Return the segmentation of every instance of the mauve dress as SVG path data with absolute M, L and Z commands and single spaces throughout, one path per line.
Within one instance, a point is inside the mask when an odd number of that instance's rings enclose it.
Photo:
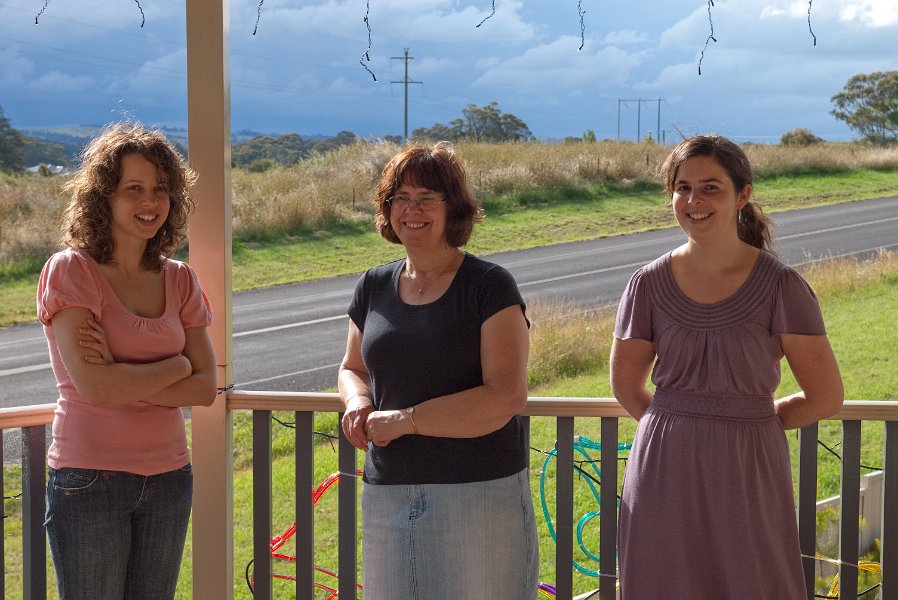
M 652 341 L 657 358 L 651 377 L 656 388 L 653 401 L 640 421 L 626 468 L 620 510 L 620 597 L 625 600 L 777 599 L 786 600 L 806 598 L 798 539 L 789 454 L 785 433 L 774 411 L 772 395 L 780 382 L 781 333 L 822 335 L 826 332 L 814 292 L 798 274 L 769 253 L 762 251 L 744 284 L 729 298 L 713 304 L 696 303 L 683 294 L 674 281 L 668 253 L 634 273 L 620 301 L 614 335 L 619 339 L 643 339 Z

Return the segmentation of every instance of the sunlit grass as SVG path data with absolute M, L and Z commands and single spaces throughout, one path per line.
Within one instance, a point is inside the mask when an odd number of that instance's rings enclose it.
M 894 358 L 898 352 L 898 333 L 893 320 L 898 311 L 898 258 L 895 253 L 884 252 L 870 262 L 845 259 L 807 266 L 802 271 L 820 298 L 830 338 L 841 367 L 848 399 L 898 400 L 898 371 Z M 613 315 L 605 309 L 572 314 L 570 305 L 534 303 L 529 309 L 533 321 L 530 382 L 532 396 L 609 397 L 607 358 Z M 243 571 L 251 557 L 252 473 L 250 466 L 250 414 L 239 412 L 234 415 L 235 597 L 252 598 L 243 582 Z M 551 451 L 555 441 L 555 419 L 534 417 L 531 421 L 531 452 L 532 486 L 540 536 L 542 581 L 554 582 L 554 547 L 542 518 L 538 479 L 546 455 L 536 450 Z M 274 534 L 281 534 L 293 521 L 293 431 L 276 425 L 273 438 L 275 486 L 273 492 Z M 6 561 L 6 598 L 21 598 L 21 501 L 4 501 Z M 315 508 L 316 530 L 315 563 L 336 570 L 336 487 Z M 838 494 L 839 462 L 833 455 L 819 449 L 819 499 Z M 880 466 L 882 459 L 882 423 L 864 423 L 862 430 L 862 464 Z M 336 453 L 324 438 L 318 441 L 315 459 L 315 478 L 318 482 L 337 470 Z M 589 490 L 582 479 L 576 479 L 575 519 L 596 508 Z M 822 422 L 819 438 L 833 448 L 839 444 L 842 429 L 837 422 Z M 575 432 L 600 442 L 598 419 L 576 419 Z M 16 493 L 21 478 L 15 466 L 4 468 L 4 496 Z M 185 559 L 177 598 L 190 600 L 191 562 Z M 336 415 L 316 415 L 315 430 L 337 434 Z M 580 592 L 595 589 L 595 580 L 577 573 L 574 588 Z M 621 419 L 619 439 L 632 440 L 635 428 L 632 419 Z M 274 582 L 276 598 L 292 598 L 292 583 Z M 779 394 L 790 393 L 796 386 L 786 364 Z M 586 531 L 587 545 L 596 548 L 597 520 Z M 575 558 L 592 569 L 596 567 L 575 547 Z M 547 488 L 547 502 L 554 515 L 554 490 Z M 54 577 L 48 563 L 48 585 L 54 598 Z M 381 249 L 398 250 L 375 236 L 374 240 Z M 187 557 L 204 549 L 194 549 L 188 538 Z M 789 440 L 794 455 L 795 435 L 790 433 Z M 286 545 L 283 552 L 291 555 L 294 546 Z M 333 248 L 321 250 L 322 254 L 333 254 Z M 368 255 L 371 263 L 383 261 Z M 505 207 L 510 214 L 519 209 Z M 278 571 L 291 568 L 280 564 Z M 277 415 L 285 421 L 292 416 Z
M 870 260 L 843 259 L 806 266 L 803 273 L 820 298 L 830 339 L 841 366 L 847 399 L 898 400 L 898 372 L 894 358 L 898 353 L 898 333 L 893 322 L 898 310 L 898 253 L 884 252 Z M 614 314 L 607 309 L 587 311 L 565 304 L 535 303 L 529 308 L 533 324 L 530 373 L 531 396 L 609 397 L 607 359 Z M 252 514 L 251 415 L 238 410 L 234 415 L 235 598 L 251 598 L 242 575 L 252 555 Z M 555 418 L 535 417 L 531 419 L 531 482 L 538 523 L 541 554 L 541 580 L 555 581 L 554 547 L 543 517 L 539 480 L 547 454 L 555 445 Z M 295 501 L 293 487 L 293 430 L 274 424 L 272 441 L 273 471 L 273 535 L 281 534 L 293 521 Z M 337 566 L 336 530 L 337 524 L 336 490 L 334 486 L 315 509 L 315 563 L 335 571 Z M 7 598 L 21 598 L 21 500 L 4 501 Z M 818 452 L 818 499 L 839 494 L 840 462 L 822 447 Z M 875 467 L 882 465 L 883 424 L 872 422 L 862 424 L 862 464 Z M 316 483 L 337 471 L 337 452 L 326 437 L 318 437 L 314 463 Z M 583 476 L 575 478 L 575 520 L 597 507 Z M 839 422 L 825 421 L 820 424 L 820 440 L 837 451 L 842 432 Z M 598 419 L 579 418 L 575 423 L 575 433 L 601 442 Z M 335 414 L 318 414 L 314 426 L 317 431 L 337 435 L 339 425 Z M 4 468 L 5 496 L 17 493 L 22 474 L 18 467 Z M 191 563 L 188 557 L 183 564 L 178 599 L 190 600 Z M 545 501 L 554 519 L 554 461 L 549 461 Z M 630 419 L 619 420 L 619 441 L 632 441 L 636 423 Z M 584 540 L 588 548 L 597 551 L 598 520 L 585 527 Z M 778 395 L 788 394 L 797 389 L 786 362 Z M 594 589 L 596 580 L 576 572 L 574 579 L 577 592 Z M 293 598 L 292 582 L 274 581 L 276 598 Z M 595 569 L 595 564 L 575 546 L 575 558 L 586 568 Z M 53 573 L 48 565 L 49 598 L 55 598 Z M 788 437 L 795 467 L 796 433 L 790 432 Z M 275 571 L 290 575 L 293 565 L 277 563 Z M 292 541 L 281 550 L 291 556 L 296 549 Z M 277 414 L 279 420 L 289 422 L 293 413 Z M 186 557 L 197 551 L 188 539 Z M 620 464 L 618 486 L 624 473 Z
M 458 143 L 457 150 L 467 167 L 470 184 L 486 208 L 487 220 L 476 228 L 468 249 L 478 255 L 674 226 L 656 171 L 671 147 L 653 144 L 625 142 L 554 144 L 534 142 L 507 144 Z M 235 291 L 355 273 L 400 256 L 401 248 L 385 243 L 373 230 L 370 200 L 383 165 L 399 147 L 389 143 L 356 143 L 323 155 L 313 155 L 291 167 L 275 167 L 261 174 L 238 168 L 232 171 L 233 252 L 233 287 Z M 811 149 L 758 145 L 746 146 L 756 170 L 755 197 L 768 212 L 898 194 L 898 149 L 877 149 L 851 143 L 818 144 Z M 34 319 L 33 287 L 42 264 L 58 248 L 60 219 L 67 200 L 62 191 L 63 176 L 0 176 L 0 327 Z

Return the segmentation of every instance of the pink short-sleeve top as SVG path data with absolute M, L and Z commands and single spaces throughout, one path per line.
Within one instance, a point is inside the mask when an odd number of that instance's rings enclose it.
M 53 255 L 43 267 L 37 291 L 37 314 L 44 328 L 59 395 L 52 425 L 53 440 L 48 453 L 48 464 L 55 469 L 70 467 L 122 471 L 145 475 L 158 474 L 184 467 L 190 460 L 181 408 L 157 406 L 141 401 L 111 406 L 92 405 L 85 401 L 74 385 L 58 350 L 52 319 L 58 311 L 71 307 L 88 308 L 105 331 L 109 348 L 116 361 L 136 363 L 157 361 L 182 353 L 185 343 L 185 329 L 208 326 L 211 322 L 211 310 L 194 271 L 185 263 L 169 259 L 164 265 L 165 311 L 159 318 L 146 318 L 134 314 L 123 306 L 97 263 L 85 250 L 67 249 Z

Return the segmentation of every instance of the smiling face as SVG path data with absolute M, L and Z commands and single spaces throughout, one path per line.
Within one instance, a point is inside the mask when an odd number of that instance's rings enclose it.
M 415 186 L 408 183 L 403 183 L 395 190 L 394 197 L 407 198 L 411 200 L 406 208 L 402 209 L 392 205 L 390 212 L 390 224 L 402 244 L 409 248 L 427 248 L 438 249 L 447 246 L 446 235 L 447 211 L 446 202 L 435 202 L 430 210 L 424 210 L 420 201 L 428 197 L 432 198 L 443 199 L 443 195 L 427 188 Z
M 700 155 L 691 157 L 680 164 L 673 182 L 672 201 L 675 216 L 680 226 L 691 239 L 698 240 L 708 236 L 727 235 L 737 236 L 737 221 L 738 211 L 748 202 L 753 187 L 749 184 L 738 190 L 732 179 L 722 165 L 712 155 Z
M 109 202 L 112 214 L 111 230 L 117 246 L 130 239 L 145 242 L 153 238 L 165 222 L 168 216 L 170 207 L 170 199 L 167 186 L 160 178 L 159 172 L 155 165 L 140 154 L 126 154 L 121 157 L 121 177 Z

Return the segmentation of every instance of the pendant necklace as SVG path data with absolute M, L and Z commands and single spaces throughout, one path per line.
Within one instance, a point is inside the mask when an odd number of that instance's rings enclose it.
M 405 271 L 408 278 L 412 285 L 417 288 L 417 295 L 423 295 L 425 286 L 425 283 L 418 283 L 410 271 L 408 265 L 408 261 L 406 261 L 406 266 Z M 457 260 L 457 255 L 448 263 L 446 267 L 439 272 L 433 279 L 433 282 L 437 281 L 441 276 L 450 270 Z

